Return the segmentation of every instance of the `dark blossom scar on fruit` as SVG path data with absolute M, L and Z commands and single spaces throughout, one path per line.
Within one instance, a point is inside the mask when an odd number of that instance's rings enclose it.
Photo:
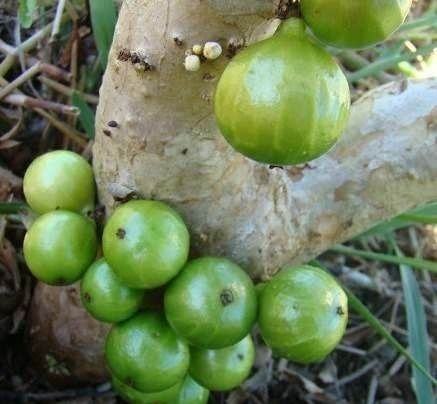
M 337 314 L 341 316 L 345 314 L 345 313 L 342 307 L 340 306 L 338 306 L 336 312 Z
M 234 299 L 234 297 L 232 291 L 228 289 L 224 289 L 221 293 L 220 296 L 220 300 L 223 306 L 226 306 L 232 303 Z
M 91 297 L 89 293 L 87 292 L 86 291 L 83 295 L 84 300 L 88 303 L 91 301 Z
M 116 233 L 116 236 L 120 239 L 124 239 L 126 234 L 126 231 L 124 229 L 120 228 L 119 228 Z

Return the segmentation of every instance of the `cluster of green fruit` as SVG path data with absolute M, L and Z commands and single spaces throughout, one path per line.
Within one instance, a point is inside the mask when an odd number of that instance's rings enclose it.
M 410 8 L 412 0 L 300 0 L 302 19 L 291 18 L 283 22 L 272 37 L 249 46 L 235 57 L 227 66 L 219 81 L 215 95 L 214 106 L 217 123 L 226 140 L 240 153 L 259 162 L 277 165 L 286 165 L 304 163 L 323 155 L 334 145 L 344 129 L 348 119 L 350 103 L 350 95 L 347 79 L 336 62 L 315 39 L 306 33 L 306 24 L 318 40 L 337 48 L 361 48 L 383 41 L 402 24 Z
M 171 208 L 161 202 L 144 200 L 132 200 L 117 207 L 103 229 L 102 242 L 103 257 L 96 260 L 98 253 L 97 225 L 86 215 L 94 207 L 95 187 L 91 166 L 81 157 L 70 151 L 54 151 L 39 157 L 29 166 L 24 178 L 24 193 L 29 206 L 40 215 L 27 232 L 23 245 L 25 259 L 31 272 L 40 280 L 52 285 L 68 285 L 81 279 L 81 296 L 84 307 L 98 320 L 114 324 L 106 339 L 105 358 L 113 378 L 113 386 L 127 401 L 142 403 L 156 402 L 189 404 L 206 403 L 210 390 L 223 391 L 237 387 L 249 376 L 255 357 L 254 344 L 250 332 L 257 321 L 263 339 L 277 355 L 302 363 L 319 361 L 332 351 L 343 335 L 347 320 L 347 299 L 342 289 L 330 275 L 317 267 L 305 266 L 284 269 L 270 281 L 255 286 L 247 274 L 239 266 L 224 258 L 206 257 L 187 261 L 189 253 L 189 233 L 181 217 Z M 161 294 L 161 306 L 156 307 L 153 298 Z

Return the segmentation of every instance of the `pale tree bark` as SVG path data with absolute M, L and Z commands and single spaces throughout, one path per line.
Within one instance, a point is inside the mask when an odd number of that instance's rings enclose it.
M 212 99 L 217 80 L 229 60 L 225 57 L 203 64 L 201 70 L 195 73 L 184 71 L 183 63 L 185 49 L 195 44 L 215 40 L 232 51 L 235 44 L 248 43 L 271 31 L 275 23 L 270 19 L 273 9 L 271 1 L 221 1 L 163 0 L 145 1 L 127 0 L 123 4 L 104 82 L 97 117 L 97 136 L 94 151 L 94 165 L 101 199 L 110 210 L 115 200 L 134 191 L 143 197 L 166 201 L 182 213 L 190 228 L 194 254 L 224 255 L 239 262 L 253 277 L 267 278 L 285 264 L 303 262 L 315 256 L 331 245 L 350 238 L 378 222 L 414 206 L 437 197 L 436 128 L 437 80 L 393 83 L 371 92 L 353 107 L 349 125 L 338 145 L 325 156 L 303 167 L 273 168 L 252 162 L 232 150 L 220 134 L 214 121 Z M 138 71 L 138 57 L 135 67 L 128 55 L 142 56 L 151 71 Z

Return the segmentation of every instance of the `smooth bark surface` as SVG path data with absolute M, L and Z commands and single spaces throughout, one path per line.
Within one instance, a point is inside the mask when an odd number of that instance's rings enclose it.
M 270 1 L 258 1 L 126 0 L 122 7 L 103 85 L 97 116 L 97 132 L 94 153 L 94 166 L 101 200 L 110 211 L 116 202 L 132 193 L 167 202 L 182 214 L 192 234 L 193 255 L 215 255 L 226 256 L 238 262 L 255 278 L 268 278 L 285 264 L 305 262 L 330 246 L 358 234 L 374 224 L 421 203 L 437 198 L 436 120 L 437 110 L 437 79 L 391 83 L 371 92 L 353 106 L 349 125 L 340 142 L 326 155 L 302 167 L 274 168 L 252 162 L 232 150 L 220 134 L 214 121 L 212 99 L 217 80 L 229 60 L 225 54 L 232 54 L 238 46 L 252 42 L 273 31 L 278 22 L 270 18 L 275 10 Z M 195 44 L 218 40 L 224 49 L 224 55 L 215 61 L 204 62 L 199 72 L 186 72 L 183 66 L 185 50 Z

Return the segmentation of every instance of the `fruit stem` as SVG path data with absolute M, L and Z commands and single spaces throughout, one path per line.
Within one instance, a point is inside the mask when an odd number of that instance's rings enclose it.
M 278 28 L 275 34 L 278 35 L 284 35 L 290 37 L 294 37 L 304 35 L 305 31 L 305 25 L 302 19 L 293 17 L 282 22 Z

